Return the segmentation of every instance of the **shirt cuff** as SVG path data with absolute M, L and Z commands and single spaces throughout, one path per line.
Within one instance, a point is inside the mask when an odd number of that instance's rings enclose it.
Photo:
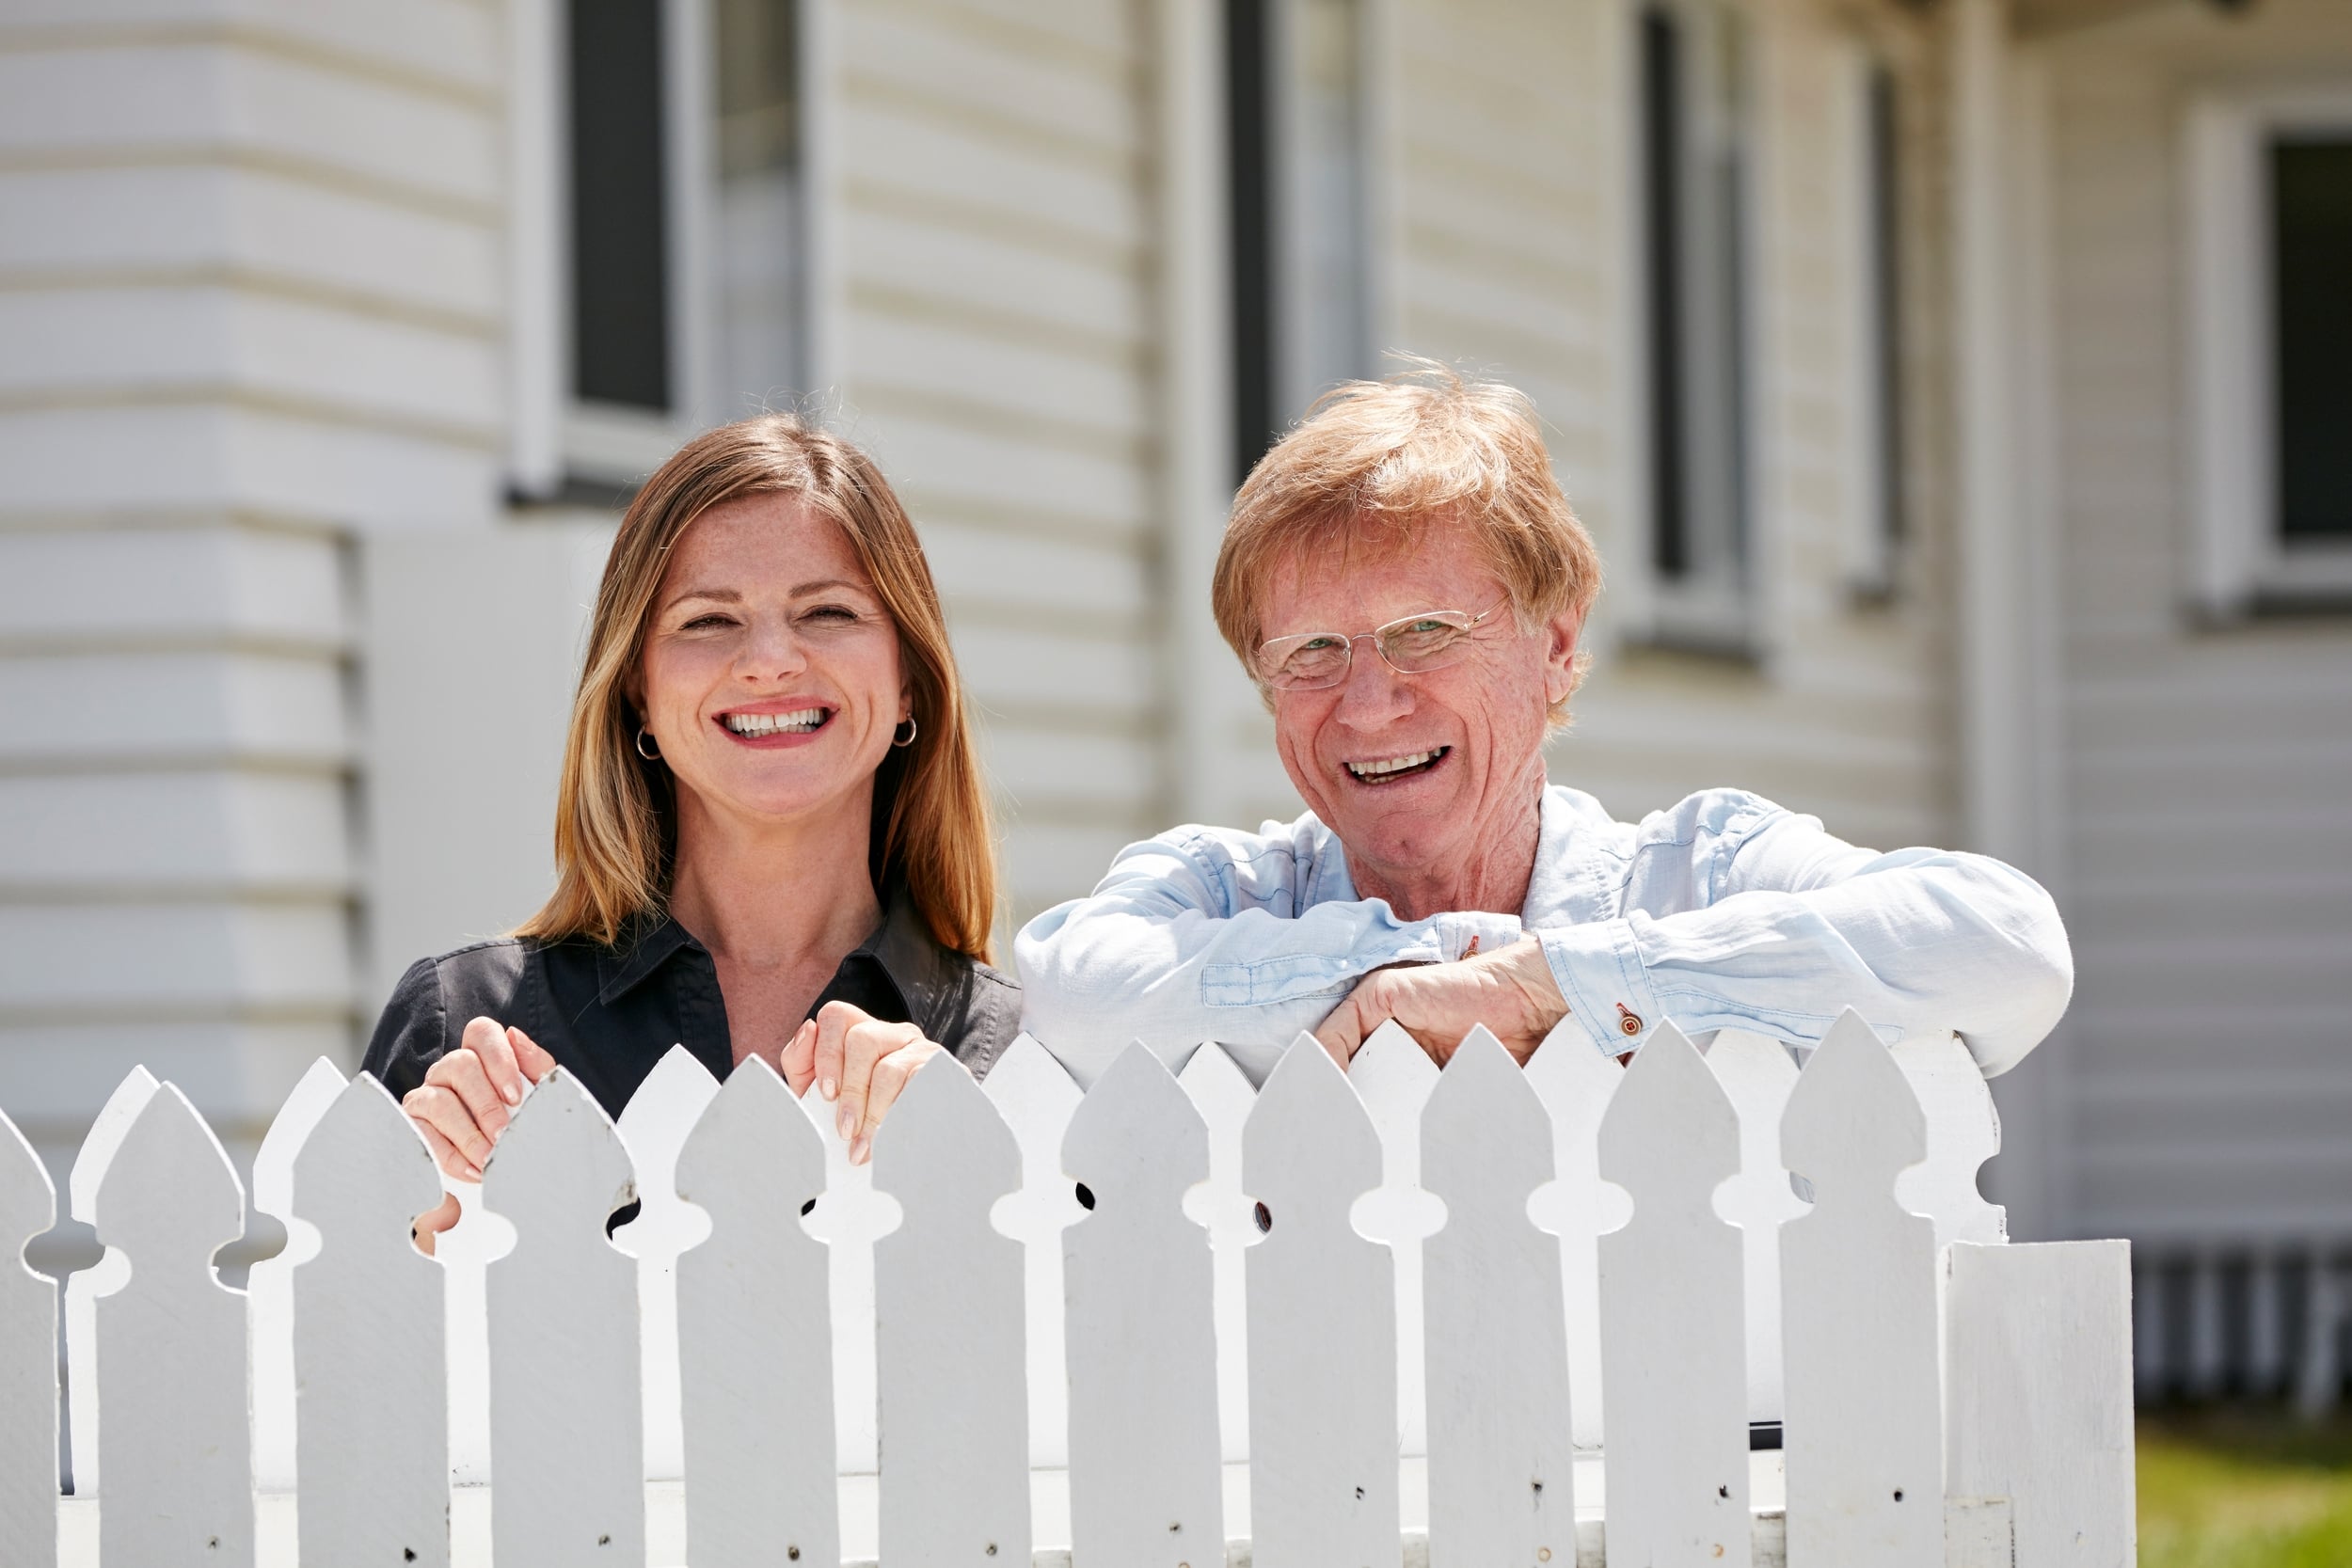
M 1479 954 L 1492 954 L 1519 941 L 1525 933 L 1518 916 L 1487 911 L 1450 911 L 1432 917 L 1429 925 L 1436 948 L 1435 962 L 1457 961 L 1470 955 L 1473 940 Z
M 1664 1017 L 1636 945 L 1631 922 L 1618 919 L 1538 933 L 1545 956 L 1571 1013 L 1597 1050 L 1615 1055 L 1632 1048 Z

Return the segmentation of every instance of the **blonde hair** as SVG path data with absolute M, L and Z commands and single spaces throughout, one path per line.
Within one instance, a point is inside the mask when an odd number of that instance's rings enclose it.
M 876 777 L 869 863 L 881 890 L 899 879 L 936 940 L 951 949 L 989 962 L 997 888 L 992 825 L 969 721 L 935 586 L 912 522 L 872 460 L 855 445 L 787 415 L 768 415 L 712 430 L 685 444 L 640 489 L 621 523 L 601 579 L 567 737 L 555 824 L 556 889 L 544 907 L 514 934 L 550 941 L 580 937 L 613 946 L 630 923 L 666 909 L 675 843 L 674 786 L 663 765 L 645 761 L 634 748 L 639 720 L 628 693 L 671 550 L 688 527 L 710 507 L 750 495 L 786 495 L 839 525 L 897 629 L 917 731 L 914 745 L 889 752 Z
M 1214 570 L 1213 610 L 1219 630 L 1256 681 L 1255 653 L 1264 639 L 1261 606 L 1269 574 L 1316 546 L 1363 544 L 1381 550 L 1408 547 L 1428 526 L 1459 522 L 1505 588 L 1523 632 L 1566 610 L 1584 616 L 1601 586 L 1599 555 L 1553 475 L 1534 406 L 1523 392 L 1497 381 L 1469 378 L 1433 360 L 1408 358 L 1409 369 L 1383 380 L 1347 382 L 1318 398 L 1307 416 L 1257 464 L 1237 494 Z M 1554 726 L 1566 721 L 1566 697 L 1550 709 Z M 1581 684 L 1589 656 L 1578 653 L 1574 679 Z

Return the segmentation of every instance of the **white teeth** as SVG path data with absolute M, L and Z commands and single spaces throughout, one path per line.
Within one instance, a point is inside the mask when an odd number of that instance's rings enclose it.
M 823 708 L 810 708 L 783 714 L 761 714 L 733 713 L 723 716 L 723 722 L 732 733 L 748 736 L 761 736 L 783 733 L 804 733 L 816 729 L 826 716 Z
M 1364 762 L 1350 762 L 1345 765 L 1352 774 L 1359 779 L 1384 776 L 1427 764 L 1441 754 L 1445 748 L 1393 758 Z

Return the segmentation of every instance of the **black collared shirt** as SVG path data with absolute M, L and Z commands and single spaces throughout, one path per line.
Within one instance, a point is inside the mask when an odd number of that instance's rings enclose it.
M 722 1081 L 734 1066 L 730 1029 L 713 959 L 701 942 L 666 916 L 609 948 L 580 938 L 552 942 L 500 938 L 418 961 L 405 972 L 386 1006 L 362 1063 L 397 1099 L 421 1085 L 431 1063 L 459 1045 L 467 1023 L 480 1015 L 519 1028 L 574 1075 L 614 1117 L 672 1044 L 682 1044 Z M 866 942 L 845 958 L 812 1008 L 841 999 L 883 1021 L 913 1022 L 981 1077 L 1019 1031 L 1018 985 L 993 969 L 937 942 L 903 892 L 898 892 Z

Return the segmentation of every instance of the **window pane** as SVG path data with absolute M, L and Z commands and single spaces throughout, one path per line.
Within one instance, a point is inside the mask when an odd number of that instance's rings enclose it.
M 720 0 L 717 8 L 717 343 L 725 419 L 787 405 L 807 381 L 801 360 L 803 287 L 796 7 L 792 0 Z
M 1370 368 L 1366 258 L 1364 131 L 1360 84 L 1361 39 L 1358 0 L 1296 0 L 1295 82 L 1300 98 L 1297 235 L 1303 266 L 1296 277 L 1298 328 L 1293 339 L 1302 362 L 1293 368 L 1294 400 L 1309 399 L 1338 382 L 1365 375 Z
M 2286 540 L 2352 539 L 2352 138 L 2280 140 L 2271 147 L 2274 235 L 2280 527 Z
M 1663 577 L 1679 577 L 1689 569 L 1689 532 L 1683 374 L 1686 348 L 1681 290 L 1683 174 L 1681 35 L 1677 21 L 1660 8 L 1644 11 L 1641 24 L 1642 124 L 1650 450 L 1653 565 Z
M 1890 540 L 1901 539 L 1906 531 L 1903 479 L 1902 314 L 1899 116 L 1894 77 L 1883 66 L 1870 73 L 1868 104 L 1869 193 L 1875 319 L 1874 368 L 1878 495 L 1874 499 L 1882 533 Z
M 570 58 L 570 166 L 574 391 L 581 399 L 666 412 L 672 405 L 667 277 L 660 0 L 573 0 L 568 8 Z
M 1229 131 L 1236 483 L 1240 483 L 1271 444 L 1278 425 L 1274 382 L 1274 336 L 1268 17 L 1265 0 L 1226 0 Z

